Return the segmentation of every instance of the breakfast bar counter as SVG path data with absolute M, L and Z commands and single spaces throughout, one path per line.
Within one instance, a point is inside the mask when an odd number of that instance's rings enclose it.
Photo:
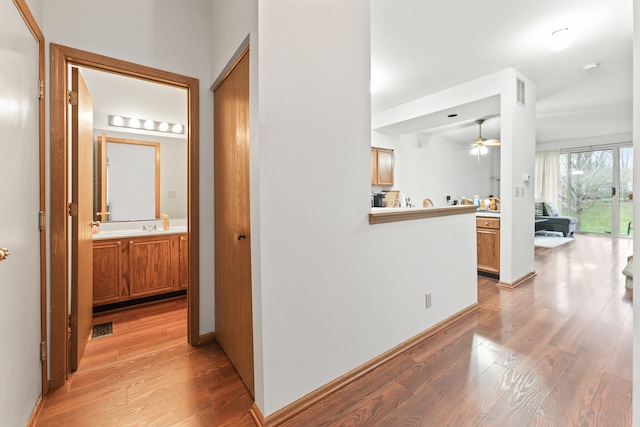
M 476 206 L 472 205 L 458 205 L 454 206 L 421 208 L 371 208 L 369 215 L 369 224 L 376 224 L 403 221 L 447 216 L 463 214 L 476 213 Z

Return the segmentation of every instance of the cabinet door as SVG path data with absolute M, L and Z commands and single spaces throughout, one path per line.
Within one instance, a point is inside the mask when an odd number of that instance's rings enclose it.
M 188 251 L 188 235 L 181 235 L 179 238 L 179 276 L 178 289 L 187 289 L 188 287 L 189 272 Z
M 393 185 L 394 167 L 394 155 L 393 150 L 382 149 L 378 149 L 377 169 L 378 175 L 378 185 L 383 186 L 389 186 Z
M 130 240 L 128 244 L 130 269 L 129 278 L 130 296 L 134 298 L 166 292 L 171 292 L 177 284 L 177 257 L 173 256 L 173 249 L 176 248 L 177 235 L 152 237 Z
M 372 148 L 371 151 L 371 185 L 377 185 L 378 181 L 378 151 L 376 148 Z
M 93 306 L 111 303 L 118 302 L 122 296 L 126 296 L 123 287 L 122 272 L 120 267 L 121 263 L 122 245 L 119 240 L 105 240 L 101 241 L 94 241 L 93 246 Z
M 499 274 L 500 260 L 500 230 L 479 228 L 477 231 L 477 269 L 488 273 Z

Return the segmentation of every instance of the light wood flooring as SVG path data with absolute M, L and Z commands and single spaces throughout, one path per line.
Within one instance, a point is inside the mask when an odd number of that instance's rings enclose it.
M 622 427 L 631 426 L 632 354 L 632 291 L 625 290 L 621 271 L 632 251 L 632 239 L 577 234 L 573 242 L 555 249 L 536 249 L 536 278 L 513 290 L 498 288 L 494 279 L 479 276 L 478 283 L 480 310 L 458 322 L 284 423 L 287 427 L 344 426 L 546 426 L 550 427 L 583 426 Z M 196 348 L 179 343 L 170 348 L 127 358 L 101 368 L 87 361 L 63 388 L 50 392 L 37 425 L 92 426 L 154 425 L 165 426 L 254 426 L 247 413 L 252 399 L 217 344 Z

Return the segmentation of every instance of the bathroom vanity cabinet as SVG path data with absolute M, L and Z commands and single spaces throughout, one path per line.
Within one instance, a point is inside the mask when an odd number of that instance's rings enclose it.
M 161 235 L 140 236 L 115 239 L 93 240 L 93 305 L 96 306 L 126 301 L 186 289 L 188 285 L 188 246 L 187 235 L 179 234 L 165 234 Z

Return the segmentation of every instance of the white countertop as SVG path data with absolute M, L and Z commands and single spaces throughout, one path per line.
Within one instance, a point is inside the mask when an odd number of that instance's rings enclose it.
M 115 239 L 122 238 L 160 235 L 173 234 L 184 234 L 188 232 L 187 228 L 186 219 L 170 220 L 170 226 L 168 230 L 163 229 L 161 220 L 140 221 L 118 222 L 103 222 L 98 229 L 98 233 L 93 234 L 93 240 Z M 154 225 L 156 229 L 147 230 L 142 227 L 148 228 L 149 224 Z
M 500 212 L 498 211 L 477 211 L 476 214 L 476 216 L 485 217 L 495 217 L 499 218 L 500 216 Z

